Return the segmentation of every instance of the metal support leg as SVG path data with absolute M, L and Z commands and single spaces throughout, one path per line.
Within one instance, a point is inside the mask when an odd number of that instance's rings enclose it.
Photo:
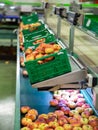
M 70 54 L 73 54 L 74 46 L 74 35 L 75 29 L 74 25 L 71 25 L 69 38 L 69 50 Z
M 44 8 L 44 22 L 47 23 L 47 10 L 48 9 Z
M 58 20 L 57 27 L 57 37 L 60 38 L 61 28 L 61 20 L 60 16 L 58 16 Z

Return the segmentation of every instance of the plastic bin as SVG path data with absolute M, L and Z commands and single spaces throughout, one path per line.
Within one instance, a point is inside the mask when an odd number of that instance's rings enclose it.
M 36 23 L 37 22 L 39 18 L 38 19 L 38 15 L 35 11 L 35 13 L 33 13 L 30 15 L 26 16 L 22 16 L 21 19 L 24 25 L 25 24 L 29 24 Z
M 83 27 L 93 32 L 98 35 L 98 15 L 85 15 L 84 20 Z
M 52 34 L 49 35 L 45 37 L 40 38 L 36 39 L 39 40 L 43 38 L 45 43 L 57 42 L 55 41 L 57 41 L 55 36 Z M 24 41 L 24 46 L 26 50 L 28 47 L 37 46 L 41 43 L 43 42 L 40 42 L 36 44 L 33 43 L 37 41 L 35 40 L 31 40 L 33 41 L 25 42 Z
M 58 53 L 54 53 L 47 56 L 45 56 L 41 58 L 34 60 L 25 62 L 25 66 L 28 72 L 29 77 L 31 84 L 37 83 L 51 78 L 67 73 L 71 71 L 71 68 L 70 63 L 68 58 L 67 53 L 65 49 L 60 50 Z M 55 57 L 54 58 L 54 59 L 48 62 L 41 64 L 38 63 L 39 60 L 44 60 L 46 58 L 52 57 L 51 56 Z
M 49 29 L 44 29 L 44 30 L 34 33 L 28 35 L 24 35 L 24 42 L 27 42 L 38 39 L 38 38 L 42 38 L 43 36 L 47 36 L 51 33 L 47 30 Z
M 35 30 L 31 31 L 29 30 L 31 29 L 27 29 L 22 31 L 23 33 L 23 35 L 27 35 L 37 32 L 41 31 L 45 29 L 45 25 L 43 24 L 41 24 L 41 25 L 35 28 Z

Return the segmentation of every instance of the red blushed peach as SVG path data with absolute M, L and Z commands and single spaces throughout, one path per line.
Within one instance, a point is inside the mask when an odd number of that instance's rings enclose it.
M 58 104 L 58 100 L 57 99 L 53 99 L 49 102 L 50 104 L 50 106 L 57 106 Z
M 91 116 L 90 112 L 86 111 L 85 111 L 81 113 L 81 116 L 85 118 L 89 118 L 90 114 Z
M 20 110 L 22 111 L 20 112 L 24 114 L 27 113 L 30 109 L 30 107 L 28 106 L 22 106 Z
M 56 110 L 54 113 L 58 116 L 57 117 L 65 115 L 64 114 L 64 112 L 60 110 Z
M 65 116 L 61 116 L 60 118 L 59 116 L 58 122 L 60 126 L 64 126 L 63 125 L 68 123 L 67 118 Z
M 91 120 L 89 120 L 89 125 L 93 126 L 91 127 L 98 126 L 98 118 Z
M 28 124 L 27 127 L 31 129 L 29 130 L 35 129 L 33 128 L 37 128 L 38 125 L 34 122 L 32 122 Z
M 91 108 L 87 108 L 83 111 L 87 111 L 90 112 L 91 116 L 93 113 L 93 109 Z
M 27 118 L 31 119 L 33 122 L 36 118 L 36 116 L 37 115 L 28 113 L 24 116 Z
M 90 105 L 86 103 L 81 106 L 86 109 L 86 108 L 90 108 Z
M 36 114 L 34 115 L 38 116 L 38 111 L 35 109 L 30 109 L 28 112 L 28 114 Z
M 57 118 L 57 116 L 54 112 L 50 112 L 46 115 L 48 115 L 48 118 L 53 117 Z
M 98 130 L 98 126 L 94 126 L 94 130 Z
M 49 127 L 55 128 L 54 129 L 58 126 L 59 126 L 58 122 L 54 122 L 56 121 L 53 122 L 49 122 L 48 126 L 49 124 Z
M 56 123 L 57 119 L 55 116 L 50 116 L 52 117 L 48 117 L 48 119 L 46 119 L 47 124 L 49 124 L 49 122 L 54 122 L 55 121 Z
M 35 123 L 38 125 L 42 123 L 46 123 L 46 120 L 42 117 L 41 117 L 37 119 L 36 118 Z
M 73 127 L 78 126 L 78 127 L 82 125 L 81 121 L 78 119 L 74 117 L 69 117 L 68 120 L 69 122 Z
M 65 113 L 63 114 L 68 115 L 70 111 L 70 108 L 68 107 L 61 107 L 61 110 Z
M 24 117 L 21 119 L 21 124 L 24 126 L 26 126 L 31 123 L 32 123 L 32 120 L 28 118 Z

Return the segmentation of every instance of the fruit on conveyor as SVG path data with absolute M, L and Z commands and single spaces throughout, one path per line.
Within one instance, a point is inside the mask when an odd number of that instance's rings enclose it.
M 38 115 L 38 111 L 34 109 L 30 109 L 24 116 L 21 120 L 22 127 L 21 130 L 56 130 L 98 130 L 98 117 L 95 115 L 94 114 L 93 109 L 85 102 L 87 101 L 81 100 L 82 103 L 81 107 L 77 105 L 78 100 L 80 102 L 79 98 L 84 98 L 82 94 L 79 94 L 79 91 L 67 90 L 69 91 L 64 91 L 56 92 L 54 93 L 53 98 L 50 102 L 49 100 L 50 106 L 55 108 L 55 110 L 54 112 L 50 112 L 46 114 L 45 113 L 39 114 Z M 28 113 L 32 115 L 32 114 L 36 116 L 37 117 L 33 119 L 28 116 L 26 116 Z M 74 94 L 76 98 L 77 96 L 77 99 L 73 100 L 69 97 L 72 97 Z M 72 106 L 69 105 L 69 103 L 70 101 Z M 67 97 L 67 99 L 64 98 Z M 75 107 L 74 105 L 75 102 Z M 52 104 L 51 102 L 52 100 Z M 59 104 L 59 108 L 58 106 Z M 26 129 L 23 129 L 24 128 Z M 27 129 L 28 128 L 30 129 Z
M 22 74 L 24 77 L 28 77 L 28 73 L 27 70 L 22 70 Z
M 30 107 L 28 106 L 22 106 L 21 109 L 21 113 L 26 114 L 30 109 Z

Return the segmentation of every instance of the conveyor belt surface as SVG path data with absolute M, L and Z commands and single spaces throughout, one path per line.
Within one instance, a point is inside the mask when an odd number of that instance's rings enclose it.
M 52 93 L 47 91 L 39 91 L 35 88 L 32 88 L 31 84 L 30 83 L 28 78 L 24 78 L 21 73 L 20 78 L 21 85 L 20 88 L 20 100 L 21 106 L 27 105 L 31 107 L 32 108 L 34 108 L 38 110 L 39 114 L 42 113 L 49 113 L 47 112 L 52 111 L 55 109 L 52 107 L 50 107 L 49 102 L 52 98 Z M 22 72 L 22 69 L 21 70 Z

